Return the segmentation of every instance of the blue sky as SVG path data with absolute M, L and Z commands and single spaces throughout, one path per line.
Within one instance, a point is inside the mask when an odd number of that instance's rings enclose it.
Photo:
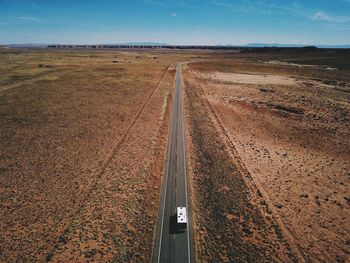
M 83 0 L 0 0 L 0 43 L 6 44 L 13 43 L 59 43 L 82 44 L 140 42 L 148 41 L 153 42 L 163 42 L 171 44 L 235 44 L 258 43 L 336 44 L 350 44 L 350 0 L 297 0 L 293 1 L 277 0 L 135 0 Z

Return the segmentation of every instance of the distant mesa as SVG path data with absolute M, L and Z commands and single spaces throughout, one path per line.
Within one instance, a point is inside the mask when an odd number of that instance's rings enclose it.
M 92 44 L 49 44 L 39 43 L 17 44 L 0 45 L 0 49 L 11 48 L 79 48 L 77 49 L 86 48 L 101 48 L 105 49 L 114 48 L 153 48 L 176 49 L 200 49 L 223 50 L 234 50 L 246 52 L 257 51 L 277 51 L 286 49 L 291 50 L 298 49 L 302 51 L 311 51 L 319 49 L 317 48 L 330 49 L 350 49 L 350 44 L 338 45 L 314 45 L 292 44 L 283 44 L 275 43 L 271 44 L 267 43 L 252 43 L 245 45 L 229 45 L 231 44 L 223 45 L 172 45 L 167 43 L 161 42 L 128 42 L 124 43 L 120 43 Z
M 157 42 L 126 42 L 128 43 L 124 43 L 124 45 L 130 45 L 139 46 L 137 45 L 146 46 L 165 46 L 169 45 L 167 43 Z
M 81 45 L 61 44 L 57 44 L 49 45 L 46 47 L 51 48 L 102 48 L 106 49 L 111 48 L 145 48 L 145 49 L 149 48 L 153 48 L 176 49 L 203 49 L 220 50 L 224 49 L 225 50 L 237 50 L 242 48 L 235 46 L 203 45 L 172 45 L 164 43 L 146 42 L 128 42 L 130 43 L 118 44 L 110 44 L 88 45 Z
M 297 44 L 287 44 L 271 43 L 250 43 L 244 46 L 247 47 L 261 47 L 259 48 L 268 47 L 285 47 L 292 48 L 290 47 L 297 48 L 298 48 L 306 46 L 307 45 Z
M 337 48 L 348 49 L 350 48 L 350 44 L 338 45 L 314 45 L 296 44 L 286 44 L 272 43 L 274 44 L 266 43 L 252 43 L 245 45 L 245 47 L 260 48 L 268 47 L 285 48 L 306 48 L 304 47 L 311 48 L 309 47 L 318 48 L 331 48 L 329 49 Z

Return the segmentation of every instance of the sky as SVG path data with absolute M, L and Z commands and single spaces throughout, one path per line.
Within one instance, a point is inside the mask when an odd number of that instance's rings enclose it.
M 57 1 L 50 0 L 0 0 L 0 44 L 21 44 L 25 43 L 96 44 L 138 42 L 158 42 L 172 44 L 197 45 L 241 45 L 249 43 L 271 43 L 320 45 L 325 44 L 350 44 L 350 0 L 297 0 L 293 1 L 279 0 L 152 0 L 64 0 Z

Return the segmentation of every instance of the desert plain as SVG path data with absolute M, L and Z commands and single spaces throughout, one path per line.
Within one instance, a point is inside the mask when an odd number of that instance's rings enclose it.
M 0 262 L 150 262 L 158 213 L 175 85 L 176 65 L 183 63 L 186 138 L 193 221 L 194 248 L 197 262 L 349 262 L 350 255 L 350 50 L 305 49 L 257 49 L 237 51 L 142 49 L 98 50 L 86 49 L 0 49 Z

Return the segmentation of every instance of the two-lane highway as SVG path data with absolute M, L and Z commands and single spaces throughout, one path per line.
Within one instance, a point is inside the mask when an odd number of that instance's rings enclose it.
M 182 78 L 182 66 L 180 63 L 177 68 L 176 88 L 172 114 L 172 119 L 171 128 L 169 136 L 168 146 L 167 161 L 165 169 L 164 179 L 161 197 L 161 202 L 158 220 L 156 236 L 153 253 L 152 263 L 180 263 L 193 262 L 192 244 L 191 217 L 190 203 L 188 191 L 187 172 L 187 166 L 185 150 L 184 122 L 183 105 Z M 186 229 L 181 229 L 177 227 L 176 220 L 176 207 L 186 207 L 188 220 Z

